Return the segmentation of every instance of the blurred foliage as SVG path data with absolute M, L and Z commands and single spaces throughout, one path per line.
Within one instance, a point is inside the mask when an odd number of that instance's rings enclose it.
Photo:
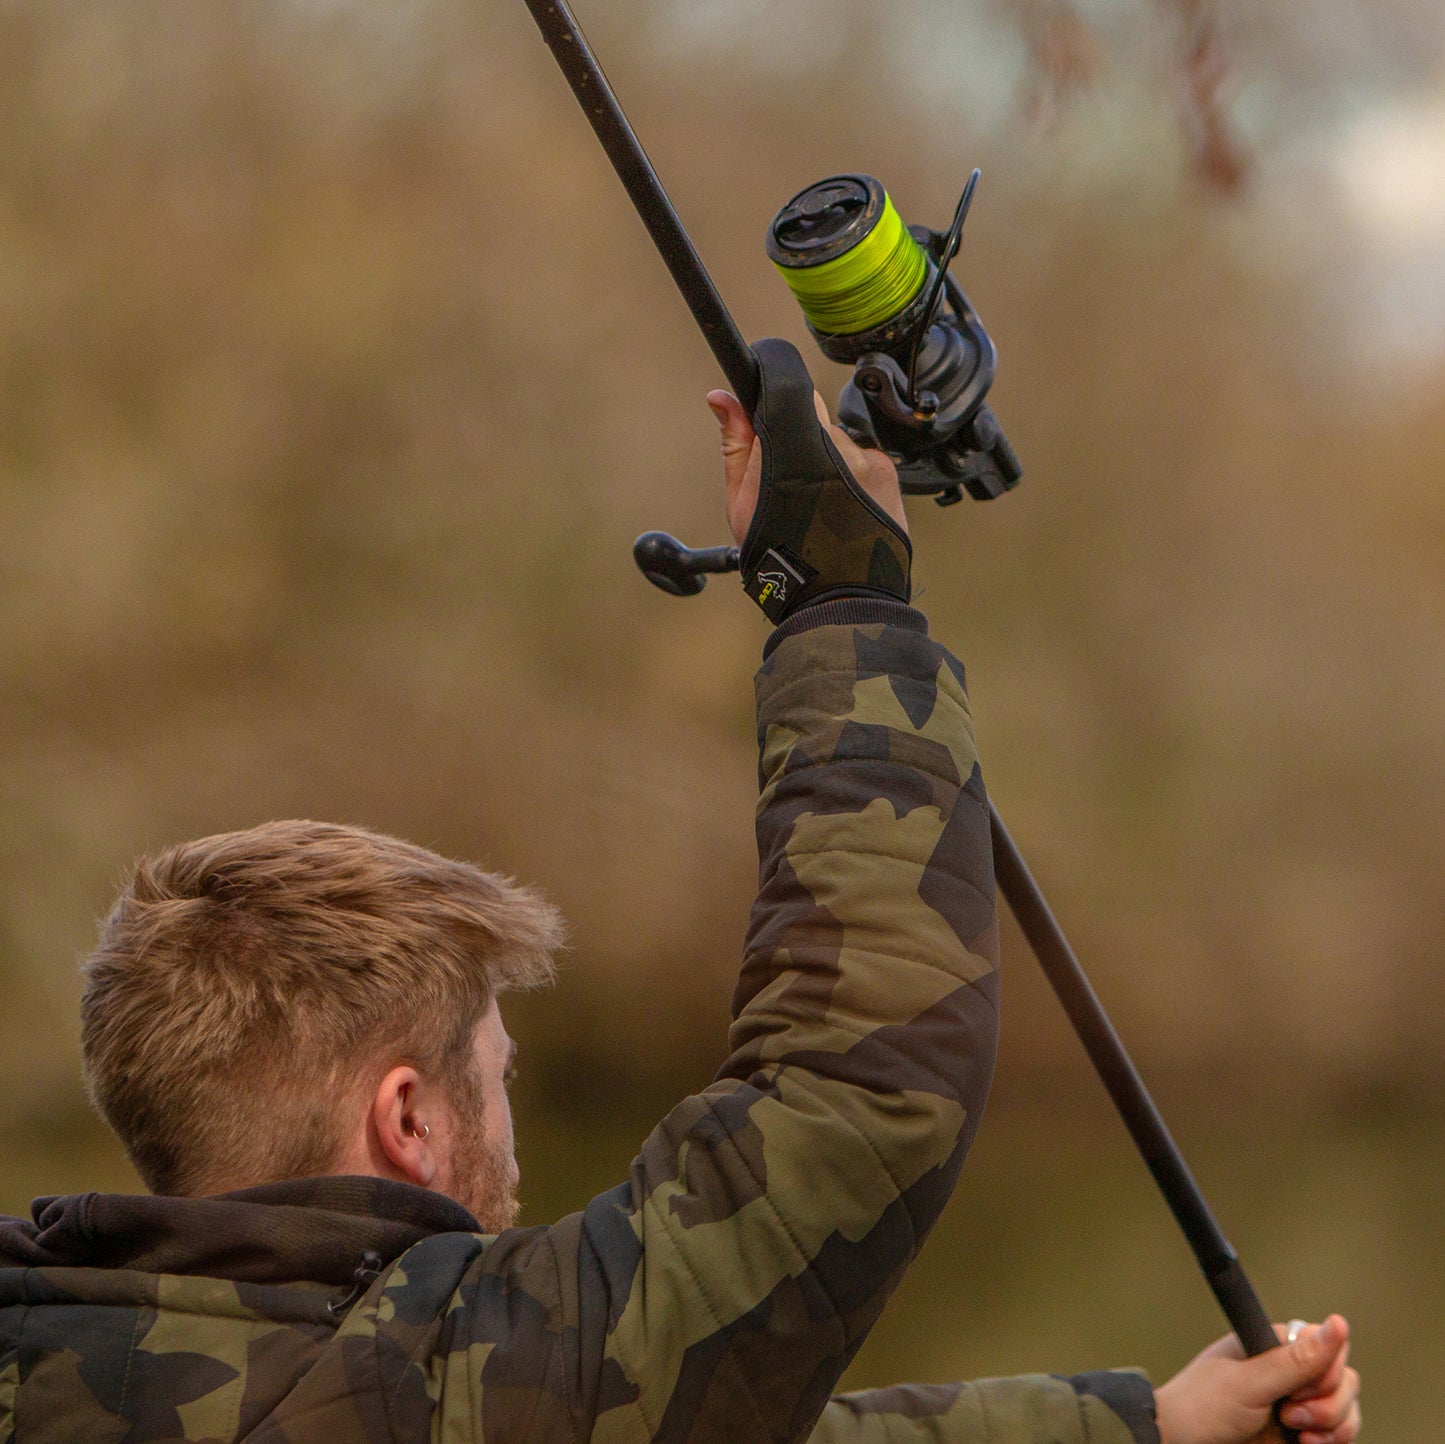
M 161 842 L 288 814 L 336 817 L 387 829 L 543 884 L 574 923 L 560 992 L 514 1005 L 525 1061 L 523 1144 L 537 1217 L 613 1180 L 650 1119 L 716 1061 L 754 869 L 748 843 L 753 769 L 748 678 L 764 629 L 724 580 L 691 605 L 648 590 L 627 555 L 634 534 L 660 524 L 697 543 L 720 540 L 708 354 L 519 4 L 9 0 L 0 19 L 0 955 L 1 1206 L 61 1188 L 133 1186 L 123 1161 L 86 1114 L 75 1074 L 75 965 L 129 858 Z M 759 243 L 774 208 L 805 183 L 839 168 L 880 174 L 910 220 L 942 222 L 969 164 L 986 172 L 959 267 L 1004 356 L 993 402 L 1028 471 L 1022 489 L 990 507 L 914 510 L 918 577 L 935 630 L 967 659 L 992 789 L 1130 1045 L 1249 1238 L 1235 1237 L 1276 1308 L 1349 1308 L 1370 1327 L 1360 1351 L 1400 1383 L 1372 1416 L 1420 1439 L 1404 1384 L 1427 1315 L 1401 1298 L 1445 1283 L 1421 1153 L 1439 1156 L 1445 1020 L 1436 1002 L 1445 816 L 1445 348 L 1394 354 L 1375 322 L 1364 235 L 1304 161 L 1365 100 L 1439 94 L 1439 17 L 1404 0 L 1380 4 L 1366 47 L 1339 4 L 1316 11 L 1327 38 L 1269 6 L 630 3 L 582 15 L 744 332 L 807 338 Z M 863 1356 L 859 1375 L 1179 1360 L 1215 1327 L 1140 1170 L 1082 1094 L 1084 1065 L 1015 939 L 998 1110 L 920 1282 Z M 1223 201 L 1199 145 L 1229 142 L 1241 163 Z M 1205 24 L 1212 47 L 1193 83 L 1186 64 Z M 825 392 L 843 377 L 806 346 Z

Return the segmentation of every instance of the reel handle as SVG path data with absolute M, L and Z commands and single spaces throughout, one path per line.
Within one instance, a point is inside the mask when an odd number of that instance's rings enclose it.
M 652 584 L 674 596 L 698 595 L 705 587 L 707 574 L 721 574 L 738 570 L 740 553 L 736 545 L 697 549 L 689 548 L 666 532 L 652 531 L 639 536 L 633 546 L 633 558 L 640 571 Z

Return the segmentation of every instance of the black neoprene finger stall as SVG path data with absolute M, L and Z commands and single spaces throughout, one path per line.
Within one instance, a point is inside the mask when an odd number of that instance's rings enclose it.
M 759 403 L 753 421 L 762 444 L 763 465 L 758 505 L 740 556 L 744 587 L 775 623 L 818 594 L 846 587 L 906 601 L 911 550 L 906 535 L 861 488 L 834 447 L 814 409 L 814 385 L 801 356 L 791 343 L 773 338 L 754 345 L 760 365 Z
M 765 480 L 770 474 L 789 477 L 824 476 L 834 466 L 814 406 L 814 385 L 801 356 L 787 341 L 762 340 L 753 347 L 761 362 L 762 380 L 754 425 L 769 452 L 771 467 L 765 467 Z

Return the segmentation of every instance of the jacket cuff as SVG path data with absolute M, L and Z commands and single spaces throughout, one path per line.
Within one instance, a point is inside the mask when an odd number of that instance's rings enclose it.
M 1122 1369 L 1083 1373 L 1064 1379 L 1078 1395 L 1095 1398 L 1108 1407 L 1128 1429 L 1134 1444 L 1162 1444 L 1157 1424 L 1154 1391 L 1147 1377 L 1140 1371 Z
M 772 632 L 764 647 L 763 655 L 765 660 L 784 639 L 826 625 L 850 625 L 885 624 L 928 635 L 928 621 L 921 612 L 906 603 L 877 594 L 832 592 L 802 607 Z

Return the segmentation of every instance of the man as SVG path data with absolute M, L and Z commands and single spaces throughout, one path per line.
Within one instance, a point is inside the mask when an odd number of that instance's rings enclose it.
M 723 425 L 728 512 L 749 590 L 778 622 L 758 678 L 760 883 L 735 1001 L 729 1056 L 711 1087 L 675 1107 L 644 1145 L 627 1182 L 551 1228 L 512 1229 L 516 1178 L 506 1080 L 512 1054 L 496 995 L 546 980 L 561 925 L 531 891 L 387 837 L 323 824 L 282 823 L 178 846 L 138 865 L 86 966 L 82 1037 L 89 1088 L 154 1195 L 40 1200 L 33 1220 L 0 1226 L 0 1443 L 59 1440 L 690 1440 L 956 1440 L 963 1444 L 1238 1444 L 1266 1438 L 1271 1401 L 1293 1393 L 1306 1444 L 1348 1444 L 1358 1430 L 1357 1384 L 1337 1317 L 1261 1360 L 1242 1361 L 1221 1341 L 1157 1393 L 1131 1372 L 829 1396 L 950 1193 L 988 1091 L 996 1039 L 996 925 L 987 814 L 961 671 L 907 604 L 909 544 L 893 467 L 814 419 L 811 381 L 792 347 L 763 342 L 759 438 L 732 397 L 709 398 Z

